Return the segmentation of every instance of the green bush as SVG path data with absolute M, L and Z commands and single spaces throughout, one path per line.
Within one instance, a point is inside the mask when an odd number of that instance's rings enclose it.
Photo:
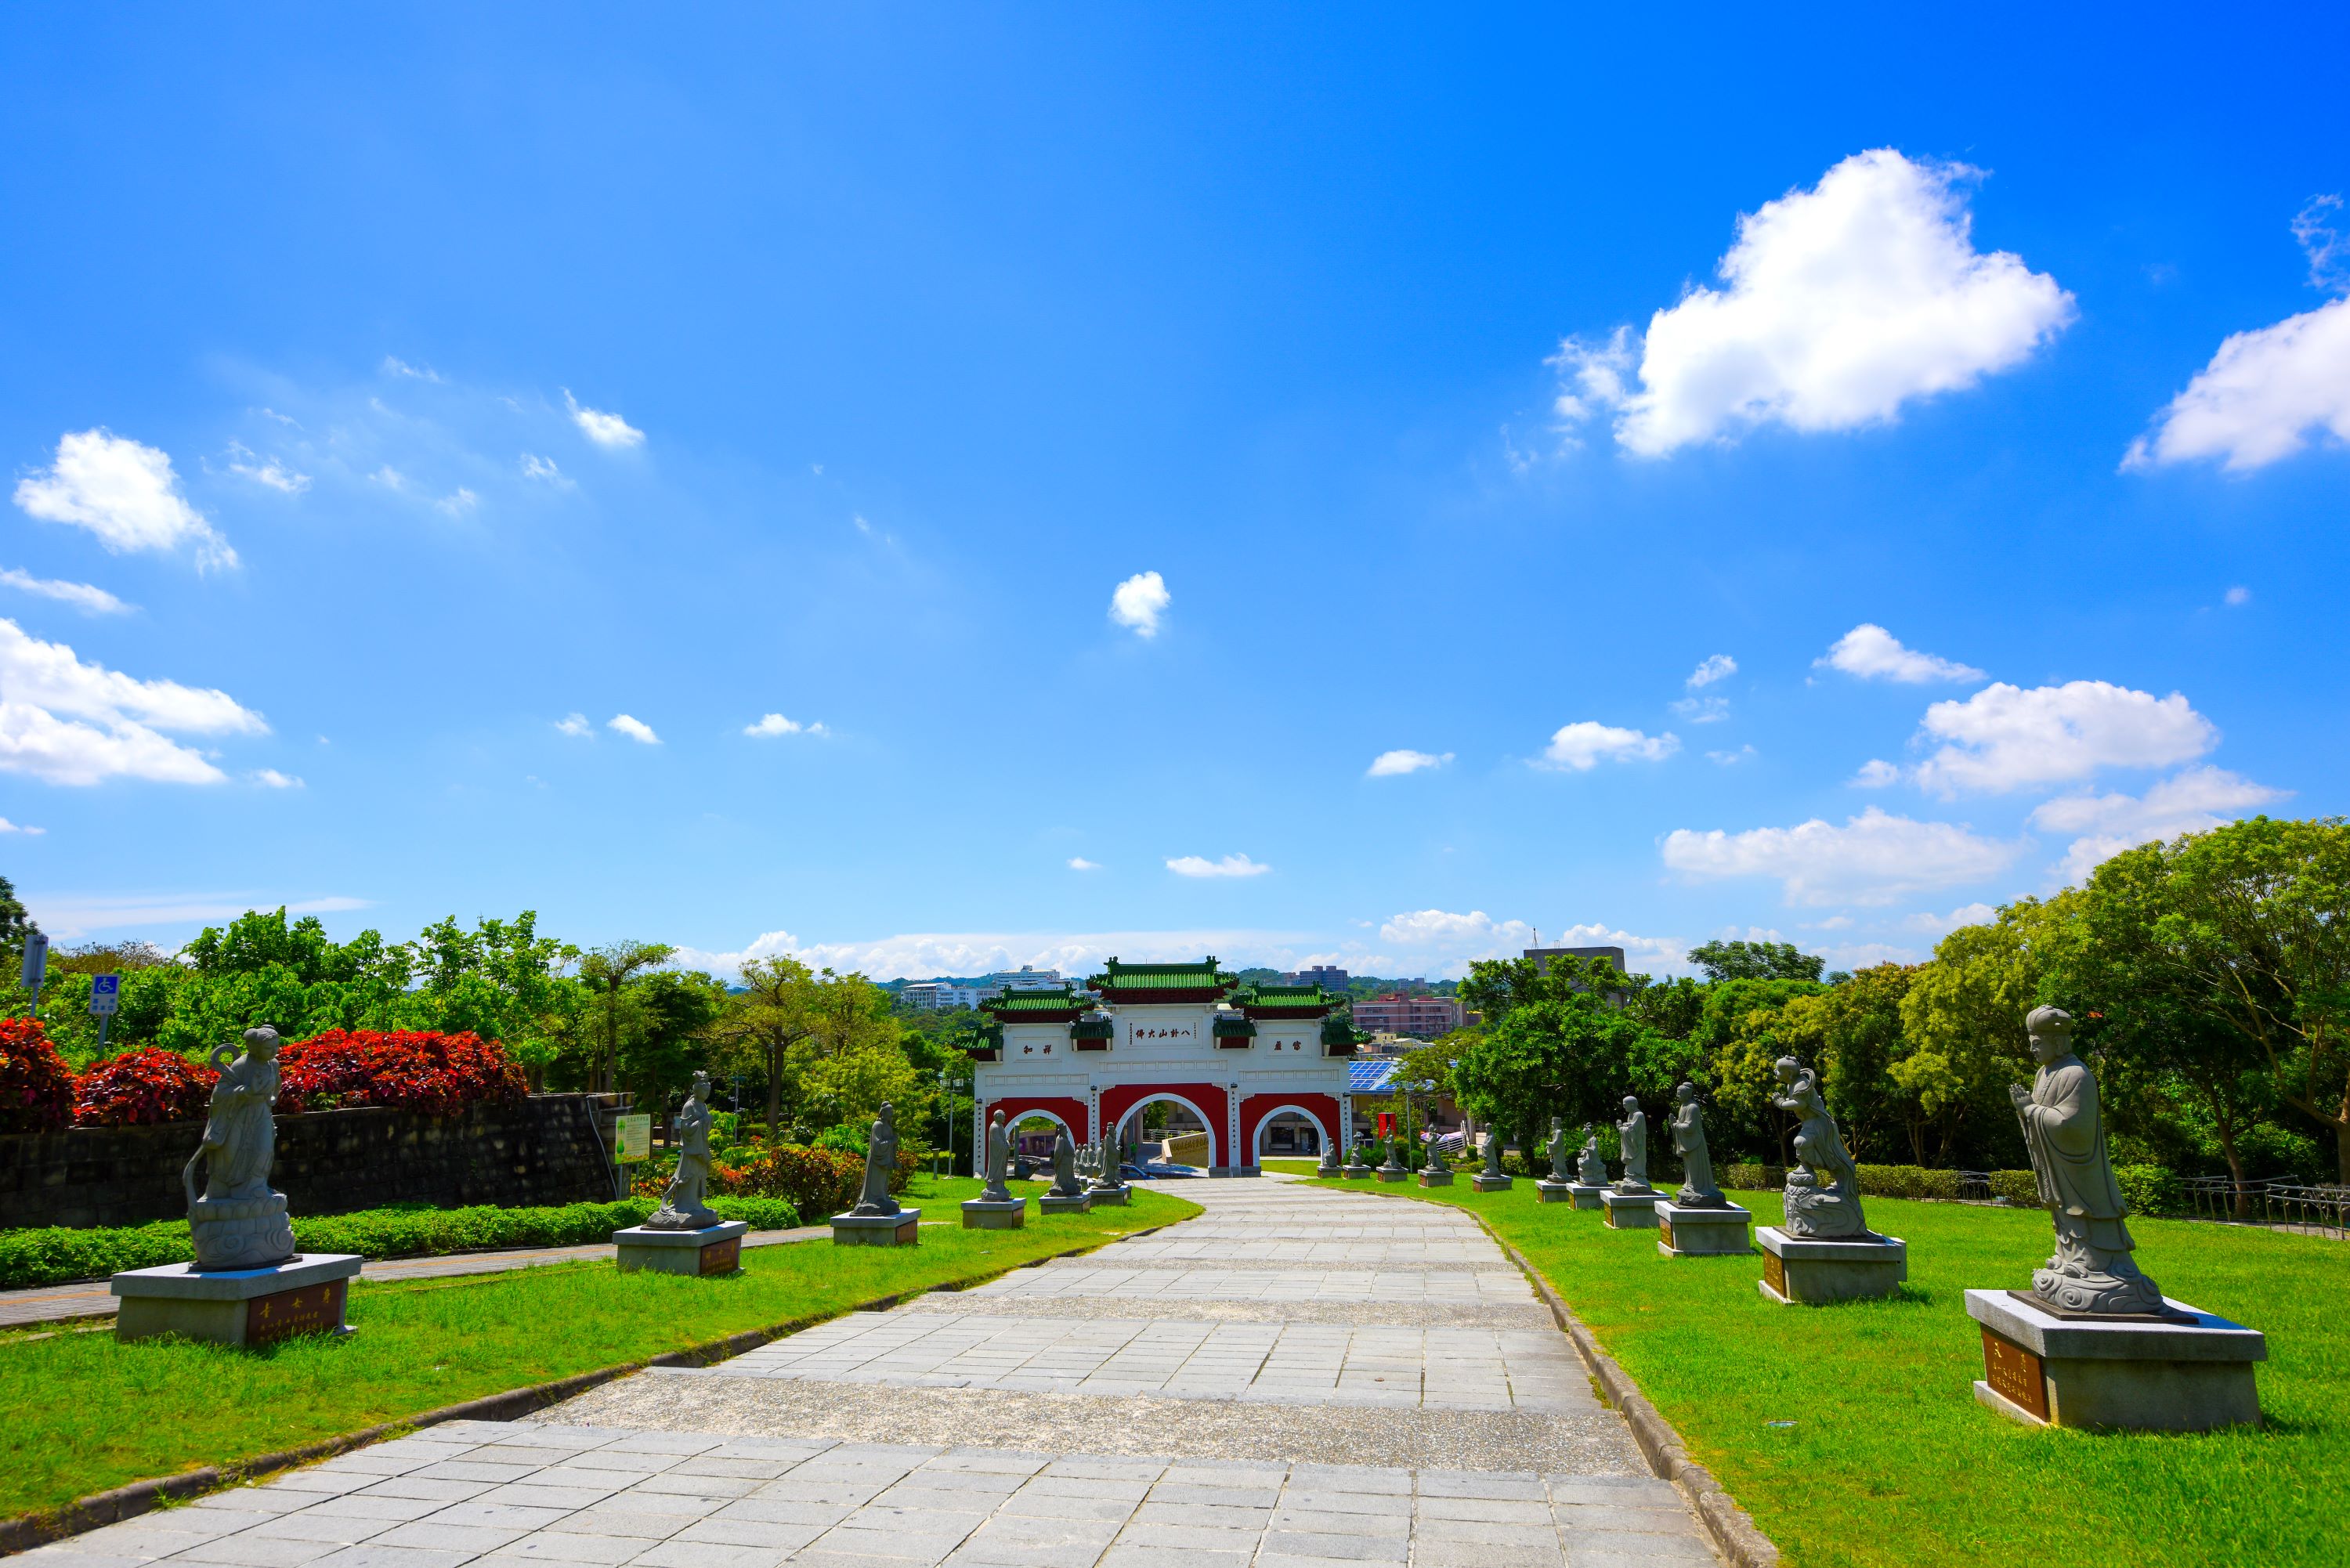
M 294 1225 L 297 1247 L 304 1251 L 353 1253 L 372 1259 L 441 1255 L 465 1251 L 599 1243 L 608 1240 L 613 1231 L 641 1222 L 658 1205 L 651 1199 L 636 1198 L 614 1202 L 509 1209 L 484 1206 L 448 1210 L 403 1206 L 331 1216 L 297 1218 Z M 56 1227 L 0 1231 L 0 1290 L 105 1277 L 120 1271 L 190 1261 L 192 1256 L 185 1220 L 166 1220 L 142 1226 L 81 1230 Z M 786 1229 L 799 1223 L 792 1204 L 774 1198 L 713 1198 L 710 1207 L 723 1219 L 747 1220 L 754 1230 Z
M 1856 1166 L 1860 1189 L 1863 1195 L 1898 1199 L 1955 1200 L 1964 1196 L 1959 1171 L 1911 1166 L 1864 1165 Z
M 2037 1207 L 2040 1201 L 2037 1176 L 2033 1170 L 1997 1170 L 1989 1174 L 1989 1184 L 1993 1196 L 2025 1207 Z
M 2181 1213 L 2186 1208 L 2183 1190 L 2177 1176 L 2165 1167 L 2150 1165 L 2127 1165 L 2116 1167 L 2116 1177 L 2128 1208 L 2133 1213 L 2156 1215 Z
M 1734 1190 L 1773 1191 L 1783 1189 L 1786 1168 L 1755 1162 L 1736 1162 L 1721 1168 L 1718 1179 L 1724 1188 Z

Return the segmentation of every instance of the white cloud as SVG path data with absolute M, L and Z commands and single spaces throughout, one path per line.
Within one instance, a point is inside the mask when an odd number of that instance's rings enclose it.
M 642 744 L 657 745 L 661 742 L 650 726 L 627 713 L 619 713 L 607 722 L 607 727 Z
M 0 834 L 21 834 L 36 836 L 46 834 L 46 828 L 16 825 L 5 818 L 0 818 Z
M 1157 636 L 1162 617 L 1172 599 L 1159 573 L 1153 570 L 1136 574 L 1118 584 L 1114 590 L 1108 613 L 1114 623 L 1129 628 L 1147 639 Z
M 1921 933 L 1937 940 L 1953 930 L 1966 926 L 1986 924 L 1996 919 L 1997 911 L 1991 905 L 1978 901 L 1965 904 L 1945 914 L 1928 911 L 1908 915 L 1899 922 L 1902 929 Z
M 395 491 L 404 490 L 407 483 L 406 477 L 395 469 L 387 464 L 380 467 L 369 475 L 370 480 Z
M 1608 726 L 1589 720 L 1569 723 L 1555 732 L 1543 755 L 1534 765 L 1559 770 L 1589 771 L 1600 761 L 1660 761 L 1675 753 L 1680 746 L 1678 738 L 1669 732 L 1651 737 L 1638 730 Z
M 2101 767 L 2158 767 L 2188 761 L 2209 751 L 2220 739 L 2214 726 L 2176 692 L 2163 698 L 2103 681 L 2077 680 L 2056 686 L 2024 689 L 1995 682 L 1966 700 L 1937 702 L 1926 713 L 1921 733 L 1945 742 L 1916 770 L 1919 785 L 1948 796 L 1965 791 L 1996 792 L 2085 778 Z
M 133 607 L 106 590 L 90 585 L 61 580 L 37 578 L 16 568 L 0 569 L 0 585 L 62 602 L 87 615 L 108 615 L 127 613 Z
M 944 975 L 977 975 L 1026 965 L 1081 977 L 1095 971 L 1113 954 L 1128 961 L 1191 961 L 1212 952 L 1226 965 L 1256 962 L 1294 968 L 1287 935 L 1247 930 L 1203 930 L 1018 933 L 904 933 L 859 941 L 806 942 L 786 930 L 769 931 L 733 952 L 680 948 L 675 961 L 681 966 L 723 974 L 734 973 L 743 960 L 786 953 L 810 965 L 880 979 Z
M 2231 607 L 2240 607 L 2251 602 L 2253 596 L 2250 588 L 2240 585 L 2231 587 L 2226 590 L 2224 597 L 2225 603 Z
M 372 900 L 343 896 L 297 899 L 265 894 L 144 894 L 126 896 L 28 895 L 26 901 L 45 929 L 57 937 L 78 940 L 91 930 L 220 922 L 255 909 L 274 910 L 283 906 L 290 915 L 340 913 L 370 908 Z
M 764 715 L 757 722 L 743 728 L 743 734 L 754 737 L 775 737 L 805 733 L 812 737 L 826 737 L 829 732 L 821 721 L 804 723 L 791 720 L 785 715 L 771 712 Z
M 430 369 L 411 366 L 396 357 L 387 356 L 381 364 L 384 373 L 399 378 L 417 379 L 430 383 L 440 383 L 443 378 Z
M 1452 761 L 1455 753 L 1448 753 L 1439 754 L 1406 749 L 1384 752 L 1375 758 L 1367 771 L 1367 777 L 1397 776 L 1441 766 Z
M 1722 721 L 1729 716 L 1729 703 L 1726 698 L 1717 696 L 1692 696 L 1675 701 L 1670 704 L 1672 711 L 1687 722 L 1704 723 Z
M 61 437 L 53 466 L 21 478 L 13 494 L 16 504 L 35 518 L 87 527 L 113 553 L 192 547 L 199 569 L 235 567 L 235 553 L 183 495 L 167 453 L 99 428 Z
M 1255 862 L 1244 854 L 1231 854 L 1213 861 L 1199 856 L 1188 856 L 1168 858 L 1165 863 L 1168 868 L 1180 876 L 1194 878 L 1239 878 L 1251 877 L 1269 872 L 1269 865 Z
M 1081 857 L 1071 857 L 1066 862 L 1068 868 L 1081 872 L 1101 869 L 1100 864 Z
M 1724 766 L 1733 765 L 1752 759 L 1759 754 L 1755 747 L 1750 742 L 1734 750 L 1709 751 L 1706 754 L 1709 760 Z
M 1463 971 L 1469 962 L 1482 959 L 1515 958 L 1538 940 L 1543 947 L 1617 946 L 1625 949 L 1627 967 L 1636 973 L 1684 967 L 1686 944 L 1675 938 L 1644 937 L 1594 922 L 1551 929 L 1546 936 L 1523 920 L 1497 920 L 1480 910 L 1460 913 L 1430 909 L 1397 914 L 1379 926 L 1379 939 L 1391 945 L 1439 957 L 1446 967 Z M 1416 957 L 1413 965 L 1426 961 Z
M 2342 211 L 2344 197 L 2336 193 L 2314 196 L 2293 218 L 2291 228 L 2309 261 L 2309 282 L 2311 286 L 2329 291 L 2350 287 L 2350 244 L 2326 220 L 2327 215 Z
M 1733 657 L 1724 654 L 1714 654 L 1702 660 L 1685 682 L 1686 689 L 1694 691 L 1726 678 L 1737 671 L 1738 666 Z
M 231 442 L 232 460 L 228 465 L 230 472 L 289 495 L 301 494 L 311 485 L 310 477 L 288 468 L 276 455 L 256 462 L 257 455 L 239 443 Z
M 525 452 L 520 458 L 521 471 L 525 478 L 548 483 L 559 489 L 576 489 L 576 483 L 561 472 L 558 466 L 553 460 L 543 458 Z
M 1981 881 L 2007 868 L 2024 846 L 1986 838 L 1961 825 L 1918 821 L 1871 808 L 1840 826 L 1815 818 L 1789 828 L 1761 828 L 1742 832 L 1675 830 L 1663 840 L 1662 856 L 1667 867 L 1700 881 L 1758 876 L 1778 878 L 1789 904 L 1817 906 L 1835 903 L 1883 904 L 1908 893 Z
M 263 718 L 218 690 L 199 690 L 168 680 L 140 680 L 80 659 L 68 646 L 31 638 L 12 620 L 0 619 L 0 770 L 24 773 L 57 784 L 93 784 L 115 776 L 175 783 L 217 783 L 225 777 L 203 754 L 165 738 L 159 731 L 209 734 L 267 732 Z
M 2072 296 L 2011 253 L 1975 251 L 1962 186 L 1980 172 L 1961 165 L 1915 161 L 1888 148 L 1856 154 L 1830 169 L 1812 191 L 1796 190 L 1739 220 L 1737 240 L 1718 267 L 1723 288 L 1696 287 L 1674 306 L 1656 312 L 1638 347 L 1637 391 L 1631 384 L 1635 343 L 1626 329 L 1599 345 L 1569 339 L 1555 360 L 1565 382 L 1555 410 L 1571 423 L 1612 408 L 1617 441 L 1634 455 L 1657 456 L 1772 421 L 1805 432 L 1847 430 L 1893 420 L 1910 400 L 1972 386 L 1984 376 L 2020 364 L 2073 317 Z
M 1849 783 L 1853 787 L 1876 788 L 1889 786 L 1900 778 L 1900 770 L 1895 765 L 1881 759 L 1871 759 L 1864 763 Z
M 1919 961 L 1921 955 L 1916 950 L 1894 944 L 1869 942 L 1832 946 L 1823 954 L 1831 971 L 1856 971 L 1886 963 L 1908 964 Z
M 555 723 L 555 727 L 561 734 L 581 738 L 593 738 L 593 727 L 582 713 L 575 711 Z
M 306 787 L 304 780 L 297 776 L 288 775 L 274 769 L 265 768 L 257 771 L 253 776 L 255 782 L 269 788 L 276 789 L 301 788 Z
M 2252 810 L 2287 798 L 2292 792 L 2270 788 L 2213 765 L 2189 769 L 2152 785 L 2141 798 L 2116 794 L 2063 795 L 2043 803 L 2031 815 L 2033 825 L 2046 831 L 2078 834 L 2057 870 L 2065 882 L 2079 882 L 2110 856 L 2146 843 L 2168 840 L 2181 834 L 2206 831 Z
M 461 486 L 451 494 L 435 501 L 432 505 L 448 515 L 456 516 L 470 511 L 477 504 L 478 497 L 473 492 L 467 488 Z
M 2320 432 L 2337 441 L 2350 441 L 2350 299 L 2337 299 L 2271 326 L 2229 336 L 2209 363 L 2158 416 L 2154 431 L 2132 443 L 2121 463 L 2125 471 L 2219 457 L 2228 472 L 2249 472 L 2299 452 Z
M 1880 626 L 1863 622 L 1839 639 L 1814 666 L 1832 668 L 1862 679 L 1880 679 L 1912 684 L 1938 681 L 1970 681 L 1981 680 L 1986 672 L 1967 665 L 1908 649 Z
M 580 405 L 567 388 L 564 392 L 567 406 L 575 423 L 590 441 L 608 449 L 628 449 L 641 445 L 645 440 L 644 432 L 631 426 L 619 415 L 598 410 Z

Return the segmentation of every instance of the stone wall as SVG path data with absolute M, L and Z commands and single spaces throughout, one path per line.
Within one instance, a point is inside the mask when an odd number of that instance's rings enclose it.
M 615 1189 L 599 1123 L 609 1119 L 608 1096 L 552 1095 L 506 1106 L 477 1106 L 444 1117 L 371 1106 L 279 1116 L 273 1185 L 286 1193 L 295 1217 L 351 1211 L 397 1202 L 530 1206 L 611 1199 Z M 84 1129 L 0 1137 L 0 1228 L 127 1225 L 186 1216 L 181 1172 L 202 1139 L 201 1122 Z

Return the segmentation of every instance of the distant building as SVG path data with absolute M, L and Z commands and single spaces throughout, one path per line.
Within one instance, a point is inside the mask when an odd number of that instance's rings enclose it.
M 1318 985 L 1327 992 L 1342 997 L 1346 994 L 1349 982 L 1348 971 L 1336 966 L 1317 965 L 1283 975 L 1283 983 L 1294 986 Z
M 960 1008 L 975 1008 L 982 999 L 979 987 L 958 985 L 950 981 L 908 982 L 900 990 L 899 995 L 910 1008 L 934 1011 L 949 1011 Z
M 1463 1023 L 1462 1003 L 1456 998 L 1424 995 L 1409 996 L 1391 992 L 1377 998 L 1358 1000 L 1353 1003 L 1353 1017 L 1357 1027 L 1378 1033 L 1396 1033 L 1430 1041 L 1460 1029 Z

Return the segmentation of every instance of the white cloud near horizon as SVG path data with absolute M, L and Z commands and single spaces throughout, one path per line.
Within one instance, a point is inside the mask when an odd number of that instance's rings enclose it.
M 629 425 L 621 416 L 581 405 L 567 389 L 564 389 L 565 402 L 572 421 L 586 437 L 598 446 L 612 450 L 630 449 L 642 445 L 646 439 L 644 431 Z
M 28 911 L 52 937 L 75 940 L 97 930 L 225 921 L 253 910 L 274 910 L 283 906 L 290 915 L 341 913 L 371 908 L 374 900 L 340 895 L 292 901 L 284 898 L 230 894 L 45 895 L 27 889 L 20 895 Z
M 650 726 L 629 714 L 622 712 L 607 721 L 607 727 L 641 744 L 658 745 L 662 742 Z
M 863 974 L 877 980 L 951 975 L 975 976 L 1025 965 L 1084 978 L 1113 955 L 1128 961 L 1195 961 L 1211 952 L 1228 966 L 1262 963 L 1295 968 L 1296 937 L 1288 933 L 1221 929 L 1191 930 L 1060 933 L 904 933 L 865 940 L 806 942 L 786 930 L 764 932 L 738 950 L 722 952 L 681 946 L 674 961 L 681 966 L 722 974 L 736 972 L 743 960 L 786 954 L 814 967 Z
M 2061 796 L 2044 802 L 2031 814 L 2032 825 L 2043 830 L 2077 835 L 2056 872 L 2067 883 L 2083 882 L 2099 863 L 2126 849 L 2216 827 L 2251 810 L 2288 798 L 2292 792 L 2270 788 L 2213 765 L 2188 769 L 2151 785 L 2140 798 L 2117 793 Z
M 765 738 L 799 734 L 805 734 L 813 738 L 828 736 L 830 732 L 822 722 L 799 722 L 779 713 L 771 712 L 764 715 L 757 722 L 743 728 L 743 733 L 747 736 Z
M 87 528 L 110 553 L 170 552 L 189 545 L 199 570 L 236 567 L 236 553 L 183 494 L 167 453 L 97 428 L 61 436 L 52 466 L 22 477 L 14 492 L 15 504 L 34 518 Z
M 1367 769 L 1366 776 L 1374 778 L 1406 775 L 1418 771 L 1440 767 L 1454 760 L 1453 753 L 1435 753 L 1406 749 L 1384 752 L 1375 758 Z
M 1602 344 L 1569 338 L 1553 360 L 1564 381 L 1555 411 L 1570 426 L 1611 410 L 1617 442 L 1634 456 L 1655 457 L 1775 422 L 1800 432 L 1845 431 L 1893 421 L 1909 400 L 1972 386 L 1987 375 L 2017 366 L 2074 318 L 2073 296 L 2010 252 L 1978 253 L 1963 189 L 1981 172 L 1961 164 L 1912 160 L 1889 148 L 1849 156 L 1826 171 L 1813 189 L 1794 191 L 1738 219 L 1736 241 L 1717 266 L 1722 288 L 1694 287 L 1676 305 L 1656 312 L 1642 337 L 1623 327 Z
M 1178 875 L 1190 878 L 1246 878 L 1262 875 L 1273 869 L 1269 865 L 1256 862 L 1244 853 L 1228 855 L 1212 861 L 1196 855 L 1170 857 L 1164 862 L 1169 869 Z
M 91 585 L 63 580 L 37 578 L 17 568 L 0 569 L 0 585 L 66 604 L 86 615 L 115 615 L 129 613 L 133 607 L 108 591 Z
M 1120 582 L 1113 591 L 1108 614 L 1114 623 L 1131 628 L 1142 639 L 1155 638 L 1160 628 L 1161 619 L 1172 600 L 1159 572 L 1150 570 L 1139 573 Z
M 1814 661 L 1814 668 L 1831 668 L 1864 680 L 1881 679 L 1899 683 L 1918 684 L 1938 681 L 1965 682 L 1983 680 L 1985 671 L 1959 662 L 1908 649 L 1879 625 L 1863 622 L 1839 639 L 1825 654 Z
M 1985 838 L 1963 825 L 1918 821 L 1870 807 L 1839 827 L 1817 817 L 1788 828 L 1764 827 L 1742 832 L 1674 830 L 1662 840 L 1661 856 L 1668 868 L 1697 881 L 1766 876 L 1779 880 L 1789 905 L 1884 904 L 1908 894 L 1980 882 L 2008 868 L 2023 850 L 2024 844 Z
M 1946 914 L 1929 911 L 1915 913 L 1906 917 L 1899 922 L 1902 929 L 1920 933 L 1937 940 L 1952 930 L 1967 926 L 1989 923 L 1997 918 L 1997 909 L 1988 903 L 1977 901 L 1960 906 Z
M 1533 761 L 1534 766 L 1560 771 L 1589 772 L 1601 761 L 1661 761 L 1679 752 L 1680 742 L 1669 732 L 1652 737 L 1638 730 L 1610 726 L 1588 720 L 1568 723 L 1555 732 L 1542 756 Z
M 559 733 L 577 738 L 593 738 L 593 728 L 583 713 L 576 711 L 555 722 L 554 727 Z
M 267 733 L 264 719 L 217 689 L 196 689 L 166 680 L 141 680 L 81 659 L 69 646 L 32 638 L 12 620 L 0 618 L 0 770 L 26 774 L 52 784 L 87 786 L 115 776 L 192 784 L 222 782 L 226 776 L 202 753 L 166 738 L 162 732 L 212 735 Z
M 1451 965 L 1463 970 L 1468 962 L 1486 959 L 1515 958 L 1535 942 L 1539 929 L 1521 920 L 1496 920 L 1481 910 L 1455 912 L 1433 909 L 1399 913 L 1379 926 L 1379 939 L 1395 947 L 1437 952 Z M 1686 944 L 1679 939 L 1645 937 L 1591 922 L 1554 929 L 1541 942 L 1544 947 L 1616 946 L 1625 949 L 1630 971 L 1686 968 Z
M 2219 731 L 2178 691 L 2162 698 L 2101 680 L 2078 680 L 2025 690 L 2000 681 L 1963 700 L 1934 702 L 1925 714 L 1920 735 L 1944 743 L 1915 770 L 1919 786 L 1947 797 L 1968 792 L 1995 793 L 2085 779 L 2105 767 L 2159 767 L 2193 760 L 2219 743 Z
M 1100 864 L 1079 856 L 1070 857 L 1066 863 L 1069 869 L 1082 872 L 1097 870 L 1102 868 Z

